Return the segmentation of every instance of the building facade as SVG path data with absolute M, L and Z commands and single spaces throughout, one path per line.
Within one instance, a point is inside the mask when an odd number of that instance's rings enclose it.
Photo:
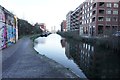
M 72 12 L 71 17 L 71 25 L 70 30 L 74 31 L 75 30 L 79 30 L 79 17 L 80 7 L 78 7 Z
M 66 23 L 67 31 L 70 31 L 71 26 L 71 22 L 72 12 L 74 11 L 72 11 L 68 12 L 68 14 L 66 16 Z
M 5 47 L 9 46 L 14 43 L 18 40 L 18 30 L 17 21 L 17 17 L 4 8 L 5 7 L 0 6 L 0 49 L 7 48 Z
M 41 30 L 44 31 L 46 31 L 46 27 L 45 23 L 40 23 L 39 25 Z
M 101 36 L 111 34 L 116 31 L 120 30 L 120 15 L 119 17 L 120 13 L 120 1 L 118 0 L 117 0 L 113 2 L 114 1 L 110 2 L 112 1 L 106 2 L 101 2 L 96 0 L 94 1 L 89 0 L 91 1 L 86 1 L 84 2 L 78 7 L 73 11 L 71 17 L 72 15 L 70 30 L 74 30 L 79 29 L 79 35 L 94 36 Z
M 61 31 L 67 31 L 66 22 L 66 20 L 63 20 L 61 24 Z

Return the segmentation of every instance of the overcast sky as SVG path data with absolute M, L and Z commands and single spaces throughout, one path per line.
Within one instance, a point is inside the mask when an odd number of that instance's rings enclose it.
M 24 19 L 31 23 L 37 23 L 35 22 L 41 23 L 45 23 L 47 28 L 47 29 L 51 30 L 51 27 L 56 26 L 56 30 L 60 29 L 60 23 L 63 22 L 61 21 L 66 19 L 66 14 L 71 10 L 73 10 L 79 6 L 84 0 L 0 0 L 0 5 L 1 5 L 7 9 L 8 10 L 12 12 L 20 18 Z

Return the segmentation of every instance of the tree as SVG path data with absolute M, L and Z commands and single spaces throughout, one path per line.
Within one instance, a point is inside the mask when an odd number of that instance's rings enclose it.
M 20 19 L 18 19 L 18 32 L 19 36 L 23 35 L 27 35 L 36 34 L 42 33 L 42 30 L 38 27 L 32 26 L 28 21 Z

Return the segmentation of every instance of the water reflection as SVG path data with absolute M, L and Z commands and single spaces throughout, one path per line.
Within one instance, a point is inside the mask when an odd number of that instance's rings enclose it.
M 65 38 L 62 38 L 61 41 L 61 45 L 63 49 L 65 46 L 65 42 L 66 44 Z
M 103 49 L 98 46 L 93 44 L 93 45 L 76 41 L 75 40 L 62 38 L 62 37 L 56 34 L 52 34 L 47 37 L 43 38 L 45 37 L 40 38 L 42 37 L 37 38 L 35 41 L 39 42 L 36 44 L 35 45 L 34 49 L 41 54 L 43 54 L 70 69 L 82 78 L 86 78 L 86 75 L 89 78 L 120 78 L 119 76 L 120 72 L 119 68 L 120 66 L 120 59 L 119 61 L 120 55 L 119 57 L 119 52 L 115 52 L 111 50 L 107 49 Z M 83 73 L 84 71 L 84 75 Z
M 69 58 L 72 58 L 70 54 L 69 53 L 69 52 L 65 54 L 65 51 L 68 51 L 64 49 L 67 49 L 65 48 L 67 45 L 65 38 L 63 38 L 60 36 L 56 34 L 52 34 L 50 35 L 44 39 L 45 41 L 45 43 L 43 44 L 41 44 L 41 40 L 43 40 L 42 37 L 37 38 L 35 41 L 39 42 L 38 43 L 34 45 L 34 49 L 41 54 L 46 56 L 56 61 L 64 66 L 68 68 L 74 72 L 79 76 L 82 78 L 86 78 L 86 77 L 83 73 L 81 69 L 75 64 L 77 63 L 73 63 L 75 62 L 71 59 Z M 67 58 L 66 56 L 67 54 Z
M 65 51 L 66 55 L 69 59 L 73 59 L 74 62 L 78 65 L 80 69 L 82 69 L 85 74 L 88 78 L 120 78 L 119 76 L 120 72 L 119 68 L 120 66 L 120 64 L 118 52 L 114 52 L 111 50 L 106 49 L 106 50 L 101 48 L 96 45 L 93 46 L 89 44 L 83 43 L 78 42 L 70 40 L 67 40 L 66 42 Z

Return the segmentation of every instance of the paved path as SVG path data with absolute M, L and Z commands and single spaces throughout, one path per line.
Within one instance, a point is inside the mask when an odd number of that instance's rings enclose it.
M 11 46 L 7 48 L 2 51 L 2 77 L 5 78 L 76 78 L 77 76 L 67 69 L 61 65 L 54 61 L 50 59 L 45 56 L 38 54 L 37 53 L 33 48 L 33 45 L 31 40 L 27 37 L 20 39 L 16 44 Z

